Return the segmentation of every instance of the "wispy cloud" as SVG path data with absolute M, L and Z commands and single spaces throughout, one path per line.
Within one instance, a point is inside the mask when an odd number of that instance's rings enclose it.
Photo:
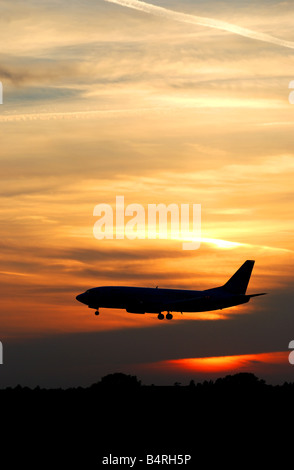
M 44 61 L 26 63 L 25 65 L 19 66 L 15 64 L 11 65 L 0 65 L 0 76 L 2 80 L 9 81 L 18 86 L 28 84 L 52 83 L 51 82 L 57 79 L 62 79 L 74 76 L 80 71 L 82 67 L 78 65 L 55 61 L 51 63 L 48 61 L 42 60 Z
M 205 26 L 225 31 L 245 37 L 289 48 L 294 49 L 294 42 L 288 41 L 274 37 L 265 33 L 255 31 L 220 20 L 173 11 L 168 9 L 143 2 L 135 0 L 104 0 L 106 1 L 130 8 L 138 10 L 157 16 L 159 16 L 177 21 L 196 25 Z

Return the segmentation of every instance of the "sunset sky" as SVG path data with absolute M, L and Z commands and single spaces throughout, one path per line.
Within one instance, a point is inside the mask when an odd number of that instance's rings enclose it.
M 87 386 L 109 373 L 118 371 L 136 375 L 144 383 L 167 384 L 197 382 L 244 371 L 251 372 L 271 383 L 294 381 L 294 366 L 288 363 L 288 343 L 294 339 L 293 281 L 294 139 L 294 106 L 289 103 L 289 83 L 294 80 L 294 2 L 273 0 L 260 1 L 160 0 L 152 4 L 188 16 L 174 15 L 138 10 L 104 0 L 40 1 L 34 0 L 9 2 L 5 0 L 1 4 L 1 29 L 0 80 L 3 85 L 3 103 L 0 107 L 1 145 L 0 267 L 1 295 L 0 340 L 3 346 L 3 363 L 0 367 L 0 387 L 20 385 L 55 387 Z M 133 315 L 121 310 L 101 310 L 100 316 L 76 301 L 75 296 L 91 287 L 114 285 L 203 289 L 223 285 L 246 259 L 256 259 L 248 293 L 268 292 L 267 296 L 255 298 L 248 304 L 217 312 L 176 314 L 171 322 L 158 322 L 156 315 Z M 94 207 L 101 202 L 115 206 L 116 196 L 124 196 L 125 205 L 136 203 L 147 209 L 148 204 L 201 204 L 201 244 L 198 250 L 184 251 L 181 240 L 98 240 L 93 236 Z M 264 40 L 242 36 L 229 26 L 226 30 L 193 23 L 196 16 L 217 20 L 264 35 Z M 278 39 L 276 45 L 265 39 L 269 36 Z

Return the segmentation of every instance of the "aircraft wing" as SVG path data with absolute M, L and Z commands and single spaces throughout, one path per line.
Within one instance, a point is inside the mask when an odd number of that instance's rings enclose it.
M 204 299 L 209 297 L 207 296 L 198 296 L 186 299 L 186 297 L 175 301 L 164 300 L 162 299 L 146 301 L 139 298 L 135 298 L 127 304 L 126 310 L 130 313 L 160 312 L 165 311 L 175 311 L 175 309 L 179 308 L 179 312 L 183 308 L 184 311 L 185 305 L 190 305 L 190 303 L 199 300 Z
M 209 298 L 208 294 L 207 296 L 198 296 L 190 298 L 184 298 L 179 300 L 173 301 L 162 302 L 161 305 L 161 311 L 172 311 L 180 305 L 183 306 L 188 305 L 192 302 L 194 302 L 198 300 L 200 301 L 201 300 Z

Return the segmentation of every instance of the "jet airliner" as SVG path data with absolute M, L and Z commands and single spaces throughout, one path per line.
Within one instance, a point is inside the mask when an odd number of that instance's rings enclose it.
M 199 312 L 210 311 L 227 308 L 246 303 L 253 297 L 265 295 L 265 293 L 246 295 L 247 288 L 254 264 L 255 260 L 247 260 L 223 286 L 213 288 L 201 291 L 193 290 L 138 287 L 116 286 L 105 286 L 92 288 L 81 294 L 77 295 L 76 299 L 87 306 L 96 310 L 94 314 L 99 315 L 99 308 L 125 309 L 129 313 L 143 314 L 148 313 L 157 313 L 159 321 L 165 318 L 162 312 L 167 312 L 165 317 L 169 320 L 173 318 L 172 312 Z

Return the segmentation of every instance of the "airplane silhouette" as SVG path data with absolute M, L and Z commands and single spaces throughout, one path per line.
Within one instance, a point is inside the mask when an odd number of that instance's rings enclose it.
M 139 314 L 152 313 L 158 314 L 158 319 L 163 320 L 164 316 L 162 312 L 167 312 L 166 317 L 169 320 L 173 318 L 172 312 L 201 312 L 222 309 L 246 303 L 253 297 L 265 295 L 265 293 L 246 295 L 246 291 L 250 278 L 255 260 L 247 260 L 223 286 L 201 291 L 191 290 L 137 287 L 117 286 L 107 286 L 92 288 L 83 293 L 76 296 L 76 299 L 90 308 L 96 309 L 95 314 L 99 316 L 99 307 L 103 308 L 126 309 L 127 312 Z

